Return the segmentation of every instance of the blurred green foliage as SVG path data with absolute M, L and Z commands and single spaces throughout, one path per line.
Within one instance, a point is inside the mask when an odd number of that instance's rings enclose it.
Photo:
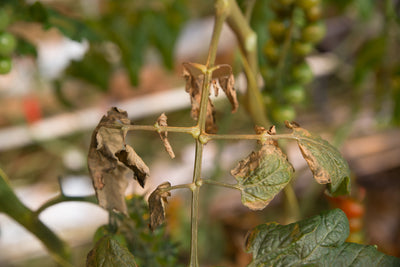
M 94 244 L 105 236 L 109 236 L 124 246 L 128 248 L 132 255 L 133 255 L 138 266 L 151 266 L 155 267 L 162 266 L 180 266 L 178 262 L 178 244 L 174 243 L 166 233 L 165 227 L 160 227 L 152 231 L 148 228 L 149 220 L 149 212 L 147 203 L 142 196 L 132 195 L 127 201 L 129 217 L 122 216 L 117 214 L 110 214 L 110 224 L 101 226 L 96 232 L 94 239 Z

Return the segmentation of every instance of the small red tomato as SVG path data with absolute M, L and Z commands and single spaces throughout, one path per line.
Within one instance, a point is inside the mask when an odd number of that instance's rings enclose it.
M 345 213 L 349 219 L 355 218 L 359 218 L 363 216 L 364 215 L 365 209 L 363 205 L 362 204 L 350 199 L 345 199 L 340 205 L 340 207 Z
M 39 101 L 36 98 L 32 97 L 28 97 L 23 100 L 23 109 L 26 120 L 28 123 L 29 124 L 33 123 L 40 120 L 42 117 L 42 113 Z
M 352 233 L 360 231 L 363 227 L 363 222 L 361 218 L 352 218 L 350 219 L 349 220 L 349 224 L 350 232 Z

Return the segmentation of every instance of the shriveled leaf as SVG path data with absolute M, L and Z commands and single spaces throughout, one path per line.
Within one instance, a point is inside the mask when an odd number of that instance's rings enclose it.
M 260 150 L 252 153 L 238 164 L 231 172 L 238 182 L 238 187 L 240 188 L 242 197 L 241 198 L 243 204 L 253 210 L 260 210 L 266 207 L 273 198 L 289 183 L 294 171 L 292 165 L 288 162 L 287 157 L 281 150 L 273 140 L 267 140 L 262 146 Z
M 189 94 L 191 99 L 191 115 L 193 119 L 197 120 L 199 115 L 200 110 L 201 94 L 204 78 L 204 73 L 199 69 L 205 68 L 205 66 L 199 64 L 191 63 L 183 63 L 183 75 L 186 80 L 186 90 Z M 208 98 L 207 112 L 206 119 L 206 132 L 211 133 L 217 133 L 217 127 L 215 121 L 215 111 L 214 107 L 210 98 Z
M 108 235 L 99 240 L 94 247 L 87 256 L 86 267 L 113 267 L 118 266 L 137 267 L 134 257 L 129 251 L 126 247 L 122 246 L 119 242 Z
M 328 184 L 328 193 L 333 196 L 336 196 L 350 193 L 350 171 L 347 162 L 336 148 L 320 137 L 315 135 L 310 134 L 307 130 L 301 128 L 295 123 L 286 123 L 287 127 L 293 130 L 292 134 L 296 137 L 298 145 L 304 158 L 311 170 L 317 182 L 321 184 Z
M 159 185 L 156 190 L 153 191 L 150 196 L 148 200 L 149 204 L 150 216 L 150 223 L 149 225 L 151 230 L 153 230 L 160 225 L 164 223 L 165 219 L 165 203 L 167 203 L 167 198 L 172 194 L 168 191 L 163 191 L 168 188 L 172 185 L 168 182 L 164 183 Z
M 246 251 L 253 254 L 253 259 L 248 267 L 261 266 L 357 266 L 361 267 L 366 266 L 400 266 L 400 259 L 395 257 L 386 255 L 376 250 L 375 246 L 370 246 L 344 242 L 349 234 L 349 228 L 348 221 L 345 214 L 339 209 L 334 209 L 301 221 L 287 225 L 280 225 L 276 223 L 271 223 L 263 224 L 258 226 L 250 232 L 246 241 Z
M 125 150 L 121 150 L 116 153 L 115 154 L 119 161 L 121 162 L 127 167 L 133 171 L 133 178 L 138 181 L 141 186 L 144 187 L 146 181 L 149 176 L 150 171 L 148 167 L 143 161 L 137 154 L 131 146 L 127 145 L 125 145 Z
M 168 132 L 166 131 L 159 131 L 159 133 L 160 137 L 163 142 L 165 148 L 167 152 L 170 156 L 171 158 L 175 158 L 175 155 L 173 151 L 172 147 L 169 142 L 168 137 Z M 168 126 L 167 121 L 167 115 L 166 117 L 165 113 L 162 113 L 158 119 L 157 121 L 157 125 L 162 126 Z
M 107 127 L 114 124 L 129 125 L 130 121 L 127 116 L 126 112 L 114 107 L 108 111 L 107 116 L 103 116 L 93 133 L 88 156 L 88 164 L 89 170 L 100 206 L 108 210 L 117 210 L 126 214 L 126 207 L 124 194 L 128 183 L 126 176 L 129 170 L 134 171 L 134 177 L 143 186 L 145 181 L 149 174 L 148 168 L 136 154 L 131 147 L 125 145 L 125 139 L 126 131 L 114 128 Z
M 226 64 L 222 64 L 217 66 L 218 67 L 213 73 L 213 85 L 215 92 L 216 90 L 216 95 L 218 95 L 218 89 L 222 89 L 225 93 L 232 106 L 232 112 L 236 112 L 239 104 L 238 103 L 236 92 L 233 86 L 234 86 L 234 77 L 231 66 Z

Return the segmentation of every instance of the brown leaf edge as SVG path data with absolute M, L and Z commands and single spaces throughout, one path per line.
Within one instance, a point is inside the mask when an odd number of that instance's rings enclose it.
M 339 162 L 345 169 L 341 171 L 342 177 L 339 181 L 331 179 L 331 175 L 328 171 L 323 168 L 309 149 L 298 140 L 297 142 L 304 159 L 305 159 L 316 181 L 321 184 L 327 184 L 328 189 L 326 193 L 332 196 L 336 196 L 350 193 L 350 173 L 347 162 L 343 158 L 341 154 L 335 147 L 330 144 L 325 140 L 318 136 L 314 136 L 306 130 L 300 127 L 299 123 L 285 121 L 286 127 L 293 130 L 293 133 L 299 135 L 312 138 L 318 140 L 339 157 L 340 157 Z M 348 174 L 343 177 L 344 174 Z
M 152 231 L 159 226 L 165 222 L 165 203 L 169 203 L 167 201 L 167 197 L 171 196 L 171 195 L 170 191 L 164 191 L 172 186 L 169 182 L 165 182 L 161 184 L 150 194 L 148 201 L 150 213 L 150 221 L 149 226 Z
M 164 145 L 165 149 L 169 155 L 172 159 L 175 158 L 175 154 L 169 142 L 168 137 L 168 132 L 166 131 L 158 131 L 161 139 Z M 157 120 L 156 124 L 159 126 L 168 126 L 167 121 L 167 116 L 164 114 L 166 113 L 162 113 Z
M 244 159 L 239 162 L 234 169 L 231 170 L 231 174 L 237 179 L 240 177 L 248 177 L 250 173 L 260 167 L 261 161 L 266 155 L 270 154 L 274 154 L 278 155 L 284 159 L 289 165 L 291 170 L 291 176 L 293 175 L 294 169 L 288 160 L 286 155 L 282 151 L 279 147 L 277 141 L 270 138 L 258 142 L 263 146 L 258 151 L 254 152 L 254 151 Z M 265 201 L 249 202 L 243 202 L 244 205 L 252 210 L 262 210 L 270 203 L 273 198 Z M 256 134 L 263 134 L 274 135 L 276 134 L 276 130 L 275 126 L 271 126 L 268 131 L 263 127 L 259 126 L 255 126 L 255 130 Z M 285 185 L 285 186 L 290 182 L 290 178 Z

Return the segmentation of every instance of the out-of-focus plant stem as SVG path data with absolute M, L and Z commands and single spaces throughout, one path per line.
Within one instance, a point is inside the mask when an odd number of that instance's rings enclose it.
M 261 126 L 267 127 L 268 123 L 261 93 L 258 87 L 257 80 L 258 72 L 257 49 L 257 35 L 251 28 L 248 21 L 240 9 L 236 1 L 234 0 L 227 0 L 229 12 L 227 16 L 227 23 L 236 35 L 241 53 L 244 71 L 247 78 L 247 89 L 245 97 L 246 106 L 255 124 Z
M 8 181 L 7 177 L 4 172 L 0 169 L 0 211 L 6 214 L 24 227 L 34 235 L 42 242 L 56 262 L 61 266 L 67 266 L 72 267 L 70 249 L 68 245 L 64 242 L 38 218 L 38 214 L 32 211 L 22 203 L 11 188 L 7 181 Z

